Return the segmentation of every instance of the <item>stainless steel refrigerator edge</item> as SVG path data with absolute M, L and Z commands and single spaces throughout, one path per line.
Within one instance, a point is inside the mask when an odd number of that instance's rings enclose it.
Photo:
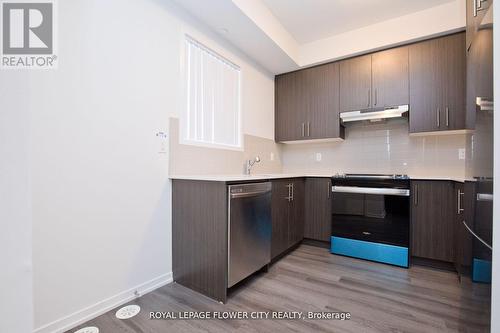
M 493 212 L 493 120 L 494 115 L 493 92 L 493 34 L 492 30 L 493 22 L 490 9 L 482 20 L 467 52 L 467 106 L 474 118 L 475 130 L 472 136 L 468 138 L 467 147 L 469 151 L 469 158 L 466 162 L 467 174 L 475 179 L 465 189 L 473 189 L 472 195 L 467 196 L 474 202 L 470 204 L 472 210 L 471 215 L 467 213 L 462 225 L 469 234 L 466 249 L 471 249 L 471 253 L 467 256 L 468 260 L 473 259 L 470 263 L 472 271 L 472 279 L 477 282 L 488 282 L 487 269 L 491 264 L 491 255 Z

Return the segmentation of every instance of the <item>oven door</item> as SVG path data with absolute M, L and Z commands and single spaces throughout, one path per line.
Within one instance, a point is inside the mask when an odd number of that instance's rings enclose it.
M 346 184 L 337 185 L 332 186 L 333 197 L 332 202 L 332 235 L 340 237 L 399 246 L 405 247 L 409 246 L 410 193 L 409 189 L 405 188 L 372 187 L 354 186 L 350 186 Z

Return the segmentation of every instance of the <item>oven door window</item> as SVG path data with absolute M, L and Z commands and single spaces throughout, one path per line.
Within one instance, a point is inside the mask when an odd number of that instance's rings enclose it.
M 332 234 L 336 236 L 381 243 L 408 247 L 409 243 L 409 208 L 410 206 L 409 197 L 403 196 L 372 194 L 348 193 L 333 193 L 332 208 Z

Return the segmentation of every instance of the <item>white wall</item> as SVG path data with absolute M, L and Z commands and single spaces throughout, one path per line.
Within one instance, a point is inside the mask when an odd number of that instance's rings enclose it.
M 170 188 L 167 176 L 168 157 L 157 152 L 159 146 L 155 132 L 168 129 L 168 115 L 175 106 L 178 71 L 176 49 L 179 29 L 159 3 L 148 1 L 80 1 L 59 1 L 59 70 L 33 73 L 32 121 L 33 260 L 34 280 L 35 328 L 42 332 L 50 332 L 130 297 L 135 289 L 142 289 L 168 281 L 171 270 L 170 227 Z
M 1 211 L 1 220 L 11 221 L 6 233 L 0 234 L 2 244 L 7 242 L 17 254 L 11 258 L 17 266 L 6 284 L 8 291 L 2 291 L 2 298 L 23 289 L 25 293 L 18 293 L 19 308 L 29 308 L 31 295 L 29 199 L 28 174 L 31 173 L 32 193 L 34 326 L 36 332 L 59 332 L 132 298 L 134 291 L 144 292 L 171 280 L 171 210 L 170 183 L 168 179 L 168 154 L 159 154 L 160 142 L 155 133 L 169 130 L 168 118 L 179 116 L 182 106 L 181 91 L 183 34 L 187 32 L 242 66 L 243 111 L 244 133 L 273 139 L 274 125 L 273 76 L 260 69 L 218 37 L 211 34 L 168 0 L 74 0 L 58 2 L 59 19 L 59 69 L 52 71 L 2 72 L 0 76 L 1 126 L 10 130 L 1 136 L 2 158 L 5 147 L 20 166 L 12 174 L 11 183 L 16 182 L 16 191 L 1 186 L 2 203 L 12 204 L 17 210 Z M 31 313 L 27 311 L 20 317 L 8 316 L 13 322 L 0 320 L 2 332 L 29 332 Z M 28 149 L 32 149 L 30 171 L 27 163 Z M 31 128 L 27 121 L 27 111 L 31 112 Z
M 492 259 L 493 263 L 492 268 L 492 296 L 491 319 L 491 332 L 500 332 L 500 194 L 500 129 L 500 118 L 497 112 L 494 117 L 494 195 L 493 222 L 493 246 Z M 498 102 L 500 99 L 500 56 L 499 58 L 500 50 L 500 4 L 498 1 L 493 3 L 493 11 L 494 22 L 499 22 L 494 24 L 494 30 L 493 34 L 494 42 L 494 100 Z
M 31 218 L 31 200 L 29 174 L 29 157 L 30 141 L 29 126 L 28 77 L 25 73 L 4 72 L 0 73 L 0 225 L 1 229 L 0 234 L 0 332 L 19 333 L 31 332 L 33 327 L 32 272 L 32 241 Z

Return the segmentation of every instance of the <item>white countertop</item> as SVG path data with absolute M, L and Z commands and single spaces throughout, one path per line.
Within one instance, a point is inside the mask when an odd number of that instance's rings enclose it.
M 221 174 L 223 175 L 172 175 L 169 177 L 170 179 L 185 180 L 191 180 L 214 181 L 244 181 L 261 180 L 265 180 L 285 178 L 301 178 L 306 176 L 302 174 L 272 174 L 238 175 L 227 175 Z M 327 177 L 332 177 L 330 176 L 324 176 Z
M 411 175 L 409 176 L 411 180 L 441 180 L 446 181 L 446 180 L 458 182 L 462 182 L 462 183 L 466 181 L 475 181 L 475 179 L 466 178 L 452 177 L 429 176 L 419 176 Z
M 172 175 L 168 178 L 179 180 L 189 180 L 212 181 L 230 182 L 239 181 L 269 180 L 273 179 L 292 178 L 315 177 L 320 177 L 329 178 L 333 176 L 333 174 L 265 174 L 239 175 L 235 174 L 231 175 L 225 174 L 219 175 Z M 422 176 L 410 175 L 410 180 L 446 180 L 458 182 L 473 181 L 475 179 L 471 179 L 452 177 L 428 176 Z

